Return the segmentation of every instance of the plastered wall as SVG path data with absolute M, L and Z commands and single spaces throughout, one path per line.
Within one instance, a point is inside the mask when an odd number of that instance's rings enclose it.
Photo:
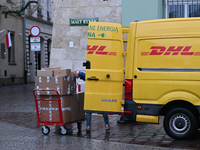
M 87 35 L 87 30 L 88 30 L 87 26 L 70 26 L 69 18 L 75 19 L 84 18 L 98 18 L 98 22 L 107 22 L 122 23 L 122 0 L 54 0 L 53 27 L 53 32 L 51 52 L 50 61 L 50 67 L 60 67 L 64 69 L 72 69 L 72 71 L 77 70 L 81 71 L 85 71 L 85 67 L 82 66 L 83 62 L 86 61 Z M 69 47 L 70 41 L 73 45 L 73 47 Z

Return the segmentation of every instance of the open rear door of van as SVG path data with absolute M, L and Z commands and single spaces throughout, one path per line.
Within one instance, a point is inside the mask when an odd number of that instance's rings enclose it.
M 122 102 L 123 87 L 124 73 L 124 61 L 123 48 L 122 29 L 121 25 L 116 23 L 94 22 L 90 22 L 88 26 L 88 35 L 87 52 L 87 56 L 86 63 L 83 64 L 86 66 L 85 89 L 84 106 L 85 112 L 106 113 L 111 113 L 113 114 L 121 112 Z

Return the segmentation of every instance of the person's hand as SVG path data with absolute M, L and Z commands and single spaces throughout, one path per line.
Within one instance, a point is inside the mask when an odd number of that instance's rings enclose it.
M 77 78 L 78 78 L 79 74 L 79 71 L 76 71 L 72 73 L 73 76 Z

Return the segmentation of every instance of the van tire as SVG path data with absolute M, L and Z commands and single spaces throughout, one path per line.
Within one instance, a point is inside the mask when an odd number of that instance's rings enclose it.
M 171 137 L 175 139 L 186 139 L 194 135 L 198 128 L 198 123 L 197 119 L 196 119 L 194 114 L 190 111 L 184 108 L 175 108 L 171 110 L 166 114 L 166 115 L 164 119 L 163 125 L 164 125 L 165 132 Z

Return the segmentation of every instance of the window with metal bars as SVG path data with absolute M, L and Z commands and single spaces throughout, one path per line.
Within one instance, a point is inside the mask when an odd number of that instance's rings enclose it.
M 175 18 L 192 17 L 200 17 L 200 0 L 166 0 L 166 18 Z

